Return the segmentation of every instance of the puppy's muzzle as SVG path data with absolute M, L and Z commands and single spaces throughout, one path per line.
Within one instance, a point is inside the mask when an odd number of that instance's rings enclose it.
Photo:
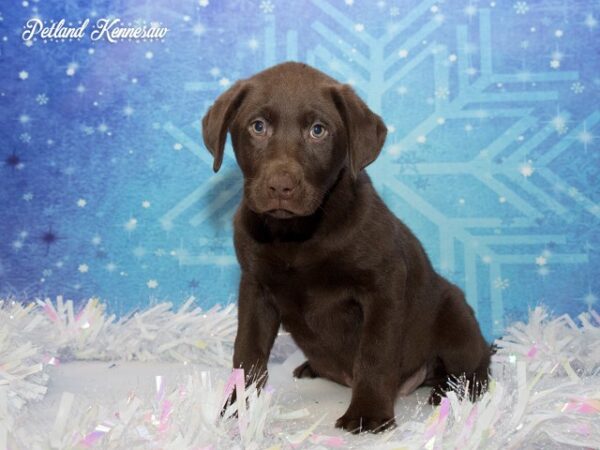
M 292 198 L 299 185 L 299 179 L 291 174 L 287 171 L 282 171 L 271 175 L 267 180 L 267 184 L 268 194 L 271 199 L 288 200 Z
M 277 164 L 268 168 L 264 178 L 263 184 L 265 204 L 264 203 L 265 211 L 272 216 L 279 218 L 287 218 L 304 214 L 303 198 L 302 173 L 300 169 L 291 164 Z

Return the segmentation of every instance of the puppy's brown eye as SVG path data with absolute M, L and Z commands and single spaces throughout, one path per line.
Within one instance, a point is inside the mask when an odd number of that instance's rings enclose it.
M 265 122 L 262 120 L 256 120 L 251 124 L 250 128 L 253 133 L 260 136 L 264 135 L 266 132 L 266 127 L 267 129 Z
M 326 135 L 327 131 L 323 124 L 317 123 L 315 123 L 311 128 L 310 133 L 311 137 L 315 139 L 319 139 L 323 138 Z

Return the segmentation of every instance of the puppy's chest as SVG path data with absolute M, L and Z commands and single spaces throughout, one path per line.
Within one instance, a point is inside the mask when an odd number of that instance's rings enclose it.
M 357 279 L 353 274 L 351 268 L 344 263 L 327 258 L 319 258 L 301 253 L 291 253 L 281 254 L 271 253 L 267 256 L 262 258 L 256 268 L 256 275 L 260 283 L 279 297 L 294 298 L 296 303 L 302 299 L 316 297 L 342 297 L 346 296 L 357 287 Z
M 316 265 L 309 267 L 300 267 L 289 264 L 288 266 L 272 268 L 264 272 L 260 278 L 263 285 L 270 293 L 271 297 L 280 313 L 284 327 L 293 334 L 298 333 L 306 336 L 322 334 L 325 329 L 330 331 L 340 328 L 354 328 L 360 321 L 362 314 L 355 299 L 357 295 L 356 282 L 351 275 L 342 268 L 338 268 L 327 265 Z

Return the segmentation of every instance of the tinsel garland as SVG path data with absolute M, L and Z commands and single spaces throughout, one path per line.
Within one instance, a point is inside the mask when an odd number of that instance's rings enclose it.
M 464 380 L 455 380 L 453 391 L 422 421 L 404 417 L 397 418 L 398 428 L 382 435 L 330 436 L 322 432 L 331 428 L 331 417 L 308 418 L 309 411 L 302 409 L 288 411 L 289 406 L 278 403 L 278 393 L 267 387 L 259 396 L 254 386 L 244 387 L 242 372 L 234 370 L 228 379 L 215 382 L 208 371 L 191 373 L 184 382 L 174 385 L 161 377 L 156 377 L 156 393 L 150 397 L 132 393 L 114 404 L 87 404 L 85 399 L 63 392 L 50 435 L 38 435 L 26 419 L 28 410 L 24 405 L 44 397 L 49 368 L 61 360 L 83 359 L 200 362 L 218 367 L 229 366 L 236 320 L 234 307 L 204 311 L 192 307 L 192 298 L 175 312 L 169 304 L 161 304 L 117 321 L 113 316 L 106 317 L 104 305 L 92 298 L 78 313 L 73 310 L 73 303 L 58 298 L 56 304 L 48 300 L 24 306 L 14 301 L 4 301 L 0 308 L 0 447 L 14 449 L 137 448 L 185 449 L 258 448 L 404 448 L 447 449 L 562 448 L 568 446 L 600 448 L 600 317 L 594 310 L 580 315 L 577 323 L 567 315 L 552 319 L 542 306 L 531 310 L 528 323 L 517 323 L 507 328 L 506 335 L 497 341 L 489 389 L 478 402 L 472 403 L 462 394 L 469 391 Z M 228 394 L 237 389 L 237 401 L 222 418 L 220 413 Z

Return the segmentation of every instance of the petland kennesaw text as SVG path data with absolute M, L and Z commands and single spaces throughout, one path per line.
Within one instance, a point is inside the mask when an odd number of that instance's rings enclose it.
M 169 30 L 168 28 L 159 26 L 161 24 L 153 23 L 149 27 L 145 25 L 139 26 L 119 26 L 120 19 L 101 18 L 96 21 L 96 24 L 90 34 L 90 39 L 94 41 L 105 40 L 111 43 L 115 43 L 125 40 L 160 40 L 164 38 Z M 37 18 L 32 18 L 24 25 L 25 30 L 22 34 L 22 39 L 27 41 L 33 39 L 38 36 L 43 39 L 52 41 L 79 40 L 86 36 L 85 31 L 90 23 L 90 19 L 86 19 L 79 25 L 75 27 L 71 26 L 65 26 L 65 18 L 57 22 L 52 22 L 50 26 L 46 26 L 43 21 Z

